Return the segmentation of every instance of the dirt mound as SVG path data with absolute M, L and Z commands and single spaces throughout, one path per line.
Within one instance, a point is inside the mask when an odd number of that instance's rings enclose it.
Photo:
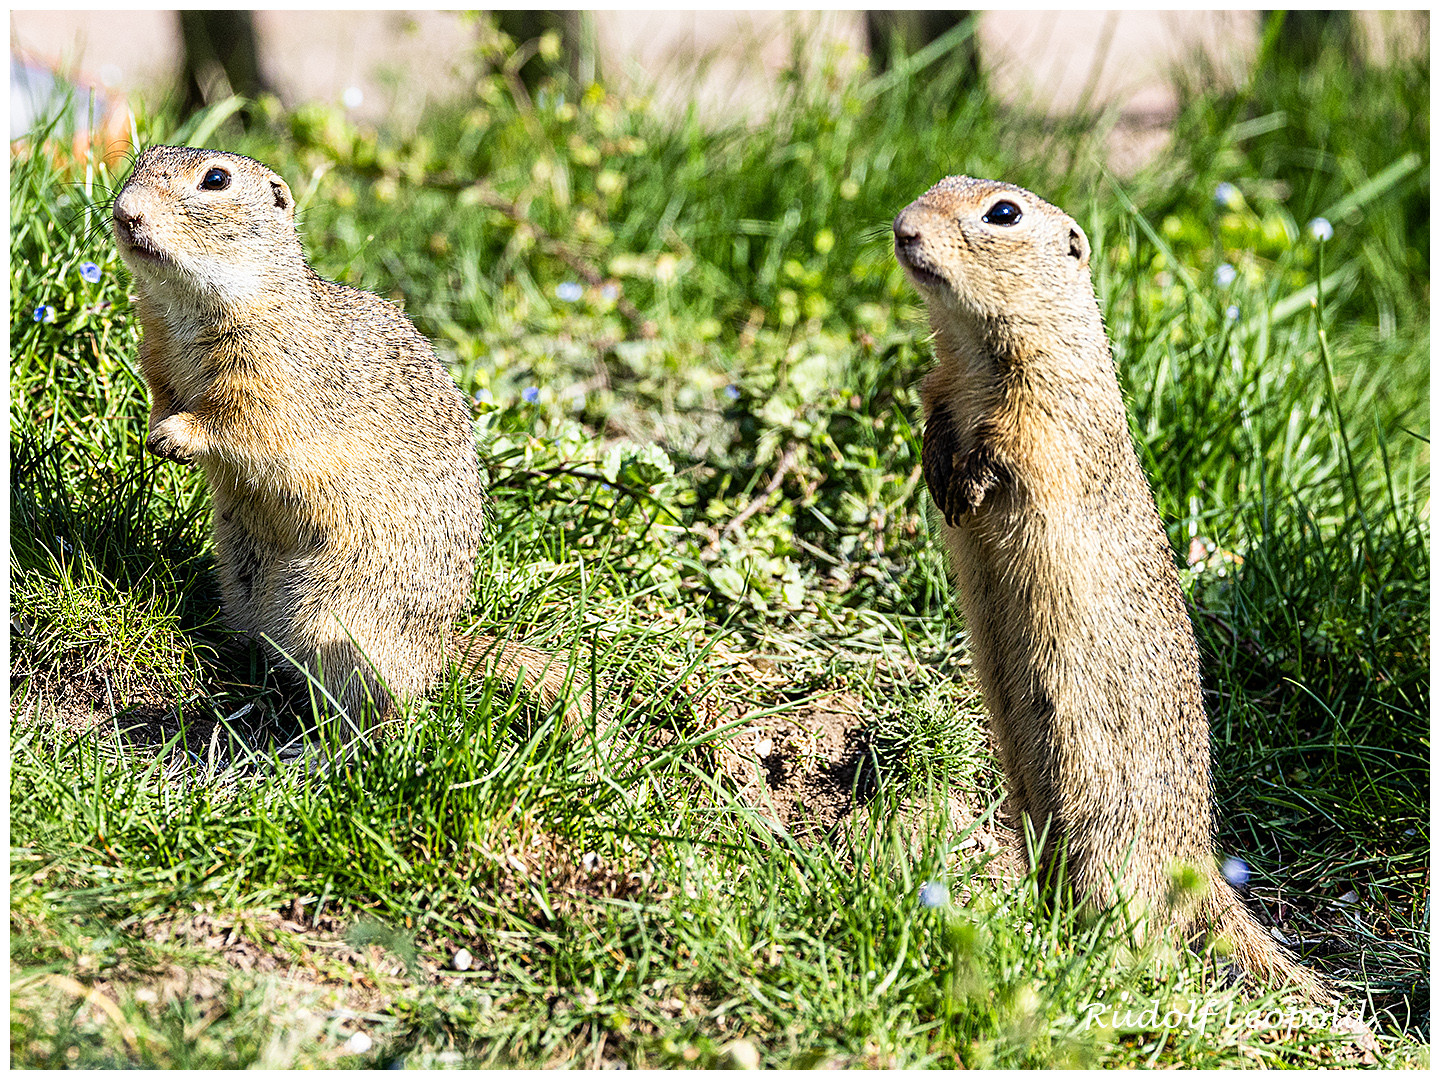
M 735 732 L 717 749 L 720 766 L 745 803 L 755 808 L 772 829 L 807 843 L 848 835 L 868 822 L 866 807 L 878 795 L 888 766 L 874 744 L 873 719 L 862 698 L 834 689 L 782 713 L 762 717 Z M 1010 831 L 989 810 L 980 793 L 951 787 L 945 801 L 945 834 L 958 837 L 973 829 L 960 844 L 961 858 L 993 855 L 990 873 L 1008 878 L 1021 872 Z M 928 799 L 910 799 L 901 804 L 898 816 L 900 826 L 918 839 L 935 810 Z

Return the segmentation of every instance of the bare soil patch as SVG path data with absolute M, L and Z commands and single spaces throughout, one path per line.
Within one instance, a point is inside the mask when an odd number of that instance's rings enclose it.
M 879 793 L 881 782 L 894 767 L 875 743 L 873 716 L 862 698 L 842 689 L 829 689 L 787 711 L 762 717 L 743 727 L 716 748 L 719 764 L 743 801 L 757 810 L 775 832 L 790 834 L 803 843 L 814 844 L 854 838 L 868 821 L 867 807 Z M 995 877 L 1011 878 L 1023 872 L 1012 832 L 991 814 L 981 793 L 951 786 L 944 802 L 946 836 L 965 836 L 960 844 L 961 858 L 993 857 L 986 872 Z M 899 809 L 896 827 L 914 837 L 920 837 L 935 809 L 924 799 L 907 799 Z

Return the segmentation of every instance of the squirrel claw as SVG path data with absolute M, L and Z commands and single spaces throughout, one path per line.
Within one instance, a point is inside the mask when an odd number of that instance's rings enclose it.
M 146 444 L 147 451 L 154 455 L 182 464 L 192 461 L 195 456 L 194 448 L 186 445 L 186 435 L 192 431 L 177 413 L 173 413 L 152 426 Z
M 972 451 L 957 463 L 950 477 L 947 495 L 947 520 L 951 525 L 956 523 L 949 517 L 977 510 L 989 492 L 997 487 L 1000 481 L 1000 476 L 989 450 L 982 447 Z
M 146 449 L 151 454 L 181 464 L 185 464 L 192 460 L 191 456 L 181 451 L 168 439 L 161 436 L 152 435 L 146 442 Z

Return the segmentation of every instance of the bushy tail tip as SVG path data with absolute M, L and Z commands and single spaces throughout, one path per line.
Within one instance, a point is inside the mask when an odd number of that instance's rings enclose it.
M 1255 983 L 1269 989 L 1296 988 L 1311 1002 L 1318 1005 L 1333 1005 L 1336 1000 L 1334 992 L 1320 975 L 1296 961 L 1251 914 L 1228 883 L 1217 876 L 1211 880 L 1209 892 L 1201 906 L 1197 918 L 1198 928 L 1207 931 L 1229 947 L 1231 960 Z
M 560 657 L 523 645 L 502 641 L 496 636 L 472 633 L 456 635 L 451 644 L 451 659 L 462 672 L 482 675 L 494 675 L 518 684 L 538 697 L 543 708 L 547 708 L 567 697 L 567 692 L 575 689 L 575 680 L 567 678 L 567 664 Z M 587 719 L 596 716 L 590 692 L 586 691 L 573 700 L 566 700 L 564 719 L 566 726 L 573 731 L 585 730 Z

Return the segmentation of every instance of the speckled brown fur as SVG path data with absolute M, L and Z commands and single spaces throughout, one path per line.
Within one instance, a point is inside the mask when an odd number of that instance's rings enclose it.
M 1071 218 L 1026 190 L 993 181 L 957 177 L 944 180 L 902 211 L 893 224 L 897 257 L 927 302 L 938 364 L 921 385 L 926 428 L 922 461 L 927 484 L 945 522 L 943 532 L 1014 814 L 1045 835 L 1041 868 L 1053 872 L 1063 849 L 1067 882 L 1081 900 L 1108 906 L 1123 892 L 1189 933 L 1207 929 L 1228 938 L 1240 966 L 1266 985 L 1295 984 L 1319 1001 L 1329 995 L 1313 972 L 1297 965 L 1255 921 L 1215 868 L 1208 725 L 1201 696 L 1198 654 L 1172 553 L 1127 428 L 1126 414 L 1090 276 L 1088 238 Z M 1199 867 L 1207 883 L 1198 904 L 1171 907 L 1171 872 L 1181 863 Z
M 152 396 L 148 448 L 158 455 L 204 468 L 213 500 L 215 548 L 227 622 L 259 639 L 283 669 L 290 659 L 310 669 L 350 717 L 384 720 L 394 708 L 391 694 L 409 698 L 433 686 L 449 657 L 486 654 L 498 669 L 511 675 L 519 666 L 552 699 L 560 685 L 563 665 L 522 646 L 495 647 L 492 639 L 457 638 L 452 628 L 467 606 L 486 509 L 470 418 L 462 397 L 428 342 L 399 310 L 376 296 L 319 278 L 305 261 L 295 225 L 294 199 L 283 179 L 259 161 L 218 151 L 158 146 L 145 150 L 112 207 L 117 245 L 133 275 L 143 332 L 139 360 Z

